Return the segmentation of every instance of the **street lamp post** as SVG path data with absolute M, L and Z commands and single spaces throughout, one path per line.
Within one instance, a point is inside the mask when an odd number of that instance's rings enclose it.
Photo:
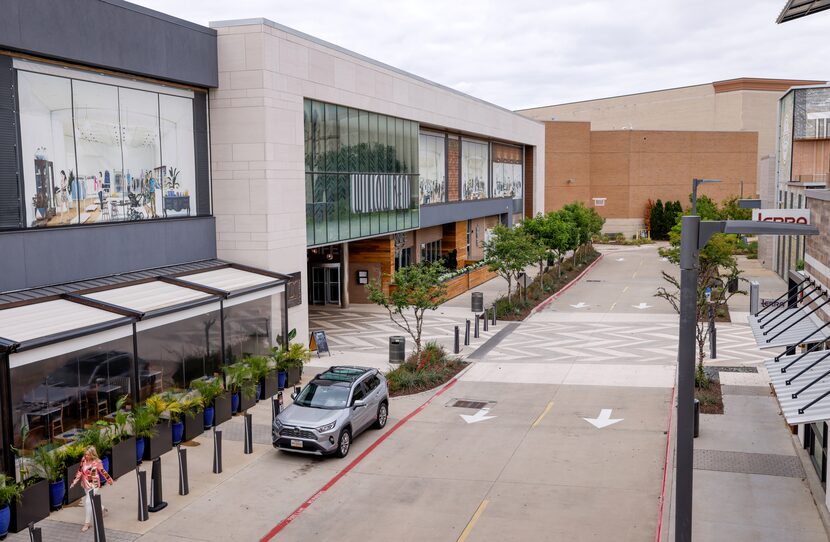
M 700 184 L 707 183 L 718 183 L 722 181 L 715 179 L 698 179 L 693 179 L 692 194 L 692 208 L 691 215 L 697 215 L 696 209 L 697 197 L 697 189 Z
M 713 221 L 701 221 L 699 215 L 682 216 L 680 256 L 680 307 L 678 366 L 676 470 L 675 517 L 675 542 L 692 542 L 693 478 L 695 355 L 695 336 L 697 321 L 697 292 L 699 252 L 715 233 L 771 235 L 817 235 L 819 230 L 814 226 L 808 225 L 739 220 Z M 693 192 L 693 206 L 696 189 L 696 183 Z

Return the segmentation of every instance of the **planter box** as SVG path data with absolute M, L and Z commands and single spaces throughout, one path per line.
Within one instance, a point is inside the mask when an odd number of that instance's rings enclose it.
M 278 375 L 276 370 L 270 372 L 263 378 L 261 382 L 262 388 L 262 395 L 261 399 L 268 399 L 277 394 L 279 390 L 278 385 Z
M 11 515 L 10 532 L 15 533 L 25 530 L 30 522 L 38 522 L 48 517 L 50 512 L 49 483 L 45 480 L 41 480 L 24 489 L 19 502 L 12 502 L 11 507 Z
M 115 479 L 135 470 L 136 464 L 136 438 L 131 436 L 121 442 L 115 445 L 110 452 L 110 475 Z
M 287 374 L 286 387 L 288 388 L 292 387 L 300 383 L 302 376 L 302 367 L 291 367 L 287 369 Z
M 202 434 L 204 431 L 204 412 L 201 410 L 192 415 L 185 415 L 182 419 L 184 426 L 184 430 L 182 440 L 183 442 L 190 441 Z
M 255 394 L 248 398 L 245 395 L 245 393 L 240 392 L 240 412 L 243 412 L 248 409 L 252 407 L 256 404 L 256 398 Z
M 84 496 L 84 491 L 80 480 L 73 488 L 69 487 L 72 483 L 80 467 L 80 462 L 67 466 L 64 480 L 66 485 L 65 499 L 65 503 L 69 504 L 78 500 Z
M 161 456 L 172 449 L 172 427 L 168 420 L 156 425 L 156 435 L 151 438 L 145 438 L 144 460 L 151 460 Z M 135 448 L 133 448 L 133 462 L 135 459 Z M 134 470 L 135 465 L 131 466 Z
M 214 399 L 214 427 L 215 427 L 231 419 L 232 415 L 231 397 L 231 393 L 226 391 Z

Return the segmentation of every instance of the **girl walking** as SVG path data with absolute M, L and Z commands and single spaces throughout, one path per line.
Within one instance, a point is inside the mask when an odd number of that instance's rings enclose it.
M 92 516 L 92 502 L 90 496 L 90 491 L 97 495 L 99 493 L 101 482 L 100 476 L 104 476 L 107 484 L 112 485 L 113 480 L 109 474 L 105 469 L 94 446 L 90 446 L 86 448 L 79 470 L 69 488 L 73 487 L 80 480 L 85 493 L 84 501 L 85 515 L 85 522 L 80 531 L 85 532 L 90 528 Z

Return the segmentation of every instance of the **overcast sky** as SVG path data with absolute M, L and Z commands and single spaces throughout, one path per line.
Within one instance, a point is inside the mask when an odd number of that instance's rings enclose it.
M 786 0 L 508 0 L 411 0 L 407 1 L 355 0 L 322 1 L 318 0 L 132 0 L 136 3 L 202 24 L 217 20 L 263 17 L 502 106 L 515 109 L 617 95 L 740 77 L 830 79 L 830 11 L 779 25 L 774 23 Z

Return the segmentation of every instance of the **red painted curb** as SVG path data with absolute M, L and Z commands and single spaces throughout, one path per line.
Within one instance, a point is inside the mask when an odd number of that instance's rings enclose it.
M 658 513 L 658 518 L 655 538 L 655 542 L 661 542 L 666 489 L 667 478 L 667 474 L 669 466 L 671 447 L 670 449 L 672 420 L 675 404 L 676 385 L 672 390 L 672 398 L 670 402 L 667 429 L 666 451 L 662 481 L 660 501 Z
M 458 379 L 457 376 L 452 379 L 426 401 L 394 425 L 390 430 L 385 433 L 373 443 L 363 452 L 341 471 L 332 478 L 327 483 L 304 502 L 293 512 L 279 523 L 261 539 L 261 542 L 265 542 L 269 541 L 297 518 L 318 499 L 321 497 L 343 477 L 354 468 L 385 440 L 407 422 L 425 408 L 437 397 L 441 395 L 457 383 Z
M 560 296 L 583 277 L 587 273 L 604 257 L 604 254 L 600 254 L 598 258 L 593 262 L 576 277 L 562 288 L 536 307 L 535 312 L 539 312 L 544 309 L 547 305 Z

